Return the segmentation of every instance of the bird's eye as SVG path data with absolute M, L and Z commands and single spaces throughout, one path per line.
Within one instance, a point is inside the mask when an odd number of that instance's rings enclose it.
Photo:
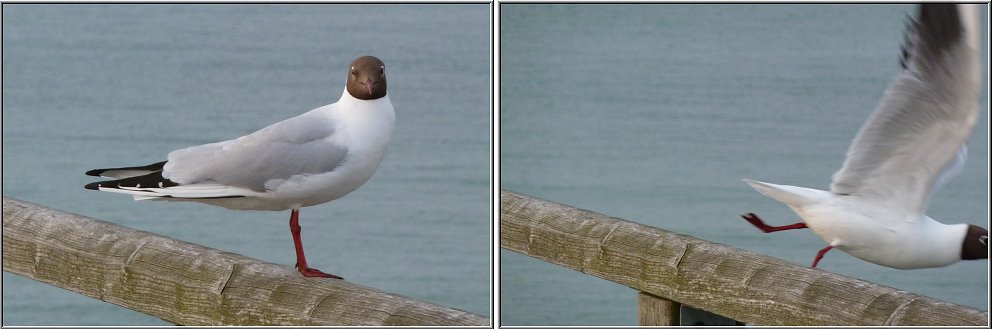
M 384 66 L 381 66 L 380 69 L 380 75 L 381 77 L 384 76 L 385 72 L 385 70 Z
M 355 66 L 351 67 L 351 75 L 356 76 L 358 72 L 357 71 L 355 67 L 353 67 Z

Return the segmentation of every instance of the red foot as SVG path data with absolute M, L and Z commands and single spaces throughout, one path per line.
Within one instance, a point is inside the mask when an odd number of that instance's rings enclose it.
M 299 213 L 299 209 L 292 209 L 291 216 L 289 224 L 296 253 L 296 260 L 295 267 L 304 277 L 321 277 L 337 279 L 344 279 L 341 277 L 336 275 L 325 273 L 316 269 L 308 267 L 304 253 L 300 235 L 301 229 L 298 219 Z
M 302 269 L 298 267 L 298 271 L 305 277 L 318 277 L 331 278 L 336 279 L 343 280 L 343 278 L 339 276 L 331 274 L 325 273 L 317 269 L 311 268 L 304 268 Z
M 829 245 L 818 252 L 811 266 L 812 268 L 816 268 L 817 265 L 819 261 L 823 258 L 824 254 L 828 252 L 829 250 L 833 248 L 833 246 Z
M 759 217 L 752 213 L 748 213 L 740 216 L 756 227 L 765 233 L 768 233 L 786 230 L 795 229 L 800 229 L 807 228 L 807 225 L 804 223 L 797 223 L 788 225 L 780 226 L 770 226 L 764 223 Z

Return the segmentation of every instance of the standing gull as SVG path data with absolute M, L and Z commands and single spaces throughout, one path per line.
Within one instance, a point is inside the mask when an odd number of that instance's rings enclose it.
M 291 210 L 289 223 L 296 254 L 296 267 L 303 276 L 341 278 L 309 267 L 304 256 L 298 221 L 299 208 L 335 200 L 355 190 L 370 178 L 385 155 L 394 126 L 395 114 L 388 96 L 384 63 L 375 57 L 363 56 L 354 60 L 349 67 L 345 89 L 338 102 L 320 107 L 236 139 L 190 147 L 170 152 L 164 161 L 145 166 L 89 170 L 85 174 L 115 179 L 87 184 L 86 189 L 130 194 L 137 200 L 193 201 L 238 210 Z
M 926 207 L 934 191 L 962 169 L 966 155 L 966 143 L 978 116 L 977 102 L 980 83 L 978 13 L 974 5 L 924 4 L 919 7 L 917 19 L 911 21 L 901 57 L 901 70 L 884 94 L 877 108 L 852 141 L 842 168 L 833 175 L 830 191 L 744 180 L 760 193 L 785 204 L 801 217 L 804 222 L 782 226 L 769 226 L 752 213 L 741 216 L 765 233 L 794 229 L 809 228 L 829 245 L 818 252 L 811 266 L 815 268 L 827 250 L 837 248 L 868 262 L 899 269 L 942 267 L 960 260 L 988 259 L 988 230 L 974 225 L 962 224 L 946 225 L 925 215 Z

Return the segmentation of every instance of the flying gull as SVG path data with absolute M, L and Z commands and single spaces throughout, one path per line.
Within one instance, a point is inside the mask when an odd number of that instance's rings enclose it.
M 868 262 L 899 269 L 929 268 L 946 266 L 961 260 L 988 259 L 988 230 L 977 226 L 965 224 L 943 224 L 925 215 L 927 205 L 936 190 L 963 168 L 966 155 L 966 142 L 976 122 L 978 111 L 977 103 L 981 77 L 978 12 L 974 5 L 924 4 L 919 7 L 917 18 L 911 20 L 902 51 L 900 72 L 892 82 L 873 113 L 852 141 L 841 169 L 833 175 L 830 191 L 744 180 L 755 190 L 786 205 L 799 215 L 803 222 L 782 226 L 769 226 L 753 213 L 741 216 L 765 233 L 794 229 L 809 228 L 829 245 L 818 252 L 811 265 L 815 267 L 829 249 L 837 248 Z

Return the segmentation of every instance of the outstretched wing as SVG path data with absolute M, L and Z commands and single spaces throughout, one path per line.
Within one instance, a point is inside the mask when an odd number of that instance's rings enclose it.
M 924 211 L 934 190 L 958 170 L 965 155 L 965 143 L 973 129 L 978 115 L 977 102 L 980 85 L 980 73 L 977 12 L 973 6 L 959 6 L 951 4 L 924 4 L 919 7 L 918 17 L 910 24 L 901 62 L 902 69 L 886 91 L 875 111 L 852 141 L 842 168 L 834 174 L 830 191 L 845 195 L 853 194 L 884 204 L 920 213 Z

